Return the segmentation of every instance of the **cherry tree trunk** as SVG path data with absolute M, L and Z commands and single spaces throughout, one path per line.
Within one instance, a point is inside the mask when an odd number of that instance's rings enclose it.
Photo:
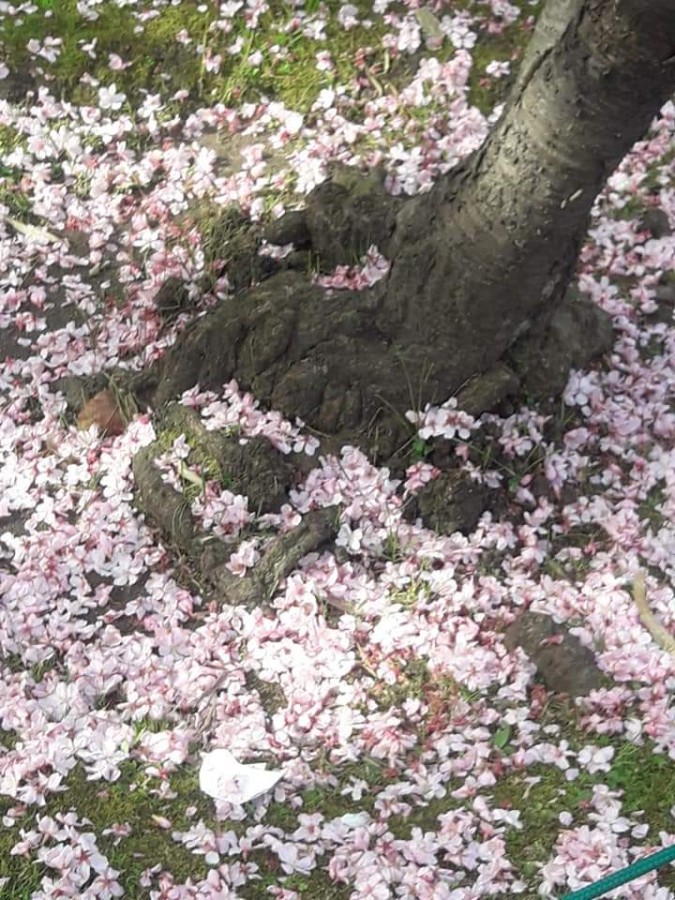
M 205 387 L 215 387 L 232 377 L 287 415 L 298 415 L 318 431 L 380 445 L 380 455 L 393 451 L 404 432 L 405 411 L 431 401 L 442 401 L 482 374 L 519 368 L 513 360 L 546 360 L 549 328 L 569 288 L 594 201 L 606 180 L 675 89 L 675 0 L 548 0 L 503 115 L 480 150 L 437 182 L 429 193 L 401 203 L 375 189 L 331 183 L 317 189 L 296 229 L 328 266 L 338 261 L 340 247 L 346 260 L 375 240 L 391 261 L 389 276 L 373 292 L 327 295 L 296 272 L 284 271 L 232 300 L 187 330 L 167 357 L 155 399 L 160 403 L 198 382 Z M 489 390 L 480 400 L 479 393 L 463 397 L 473 413 L 491 402 Z M 588 328 L 588 310 L 578 314 L 580 345 Z M 584 363 L 572 353 L 570 363 Z
M 429 346 L 442 346 L 446 357 L 435 377 L 455 389 L 468 372 L 482 370 L 502 355 L 514 339 L 551 311 L 569 283 L 594 200 L 610 174 L 634 142 L 641 136 L 675 86 L 675 5 L 671 0 L 589 0 L 567 4 L 568 20 L 547 32 L 550 43 L 525 63 L 528 68 L 493 133 L 466 167 L 438 183 L 431 193 L 408 205 L 399 216 L 392 246 L 393 266 L 378 319 L 387 335 L 425 354 Z M 556 12 L 560 0 L 553 0 L 542 22 L 545 26 Z

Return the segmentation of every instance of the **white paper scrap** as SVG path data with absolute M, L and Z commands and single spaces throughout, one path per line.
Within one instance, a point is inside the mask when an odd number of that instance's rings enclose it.
M 240 764 L 228 750 L 216 749 L 202 754 L 202 762 L 199 774 L 199 784 L 202 791 L 213 798 L 235 804 L 242 804 L 250 801 L 271 790 L 282 777 L 283 772 L 279 770 L 265 770 L 264 763 Z
M 371 821 L 371 817 L 365 810 L 357 813 L 347 813 L 338 818 L 340 822 L 349 828 L 365 827 Z

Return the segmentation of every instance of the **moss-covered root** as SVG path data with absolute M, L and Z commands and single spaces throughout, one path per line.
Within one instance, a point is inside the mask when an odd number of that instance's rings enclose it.
M 339 526 L 339 515 L 337 507 L 316 510 L 305 515 L 298 526 L 269 540 L 257 565 L 244 576 L 236 576 L 226 567 L 233 548 L 199 528 L 192 514 L 187 497 L 164 481 L 154 459 L 166 449 L 160 440 L 140 450 L 134 458 L 133 468 L 139 505 L 150 521 L 161 529 L 175 550 L 197 568 L 200 579 L 211 587 L 217 599 L 229 603 L 253 607 L 269 602 L 280 582 L 294 569 L 301 558 L 336 537 Z M 194 439 L 197 432 L 188 428 L 188 437 Z M 190 426 L 196 426 L 196 420 L 188 416 Z
M 210 582 L 214 585 L 217 597 L 231 604 L 237 604 L 252 608 L 269 602 L 281 581 L 295 568 L 302 557 L 335 539 L 339 526 L 339 515 L 337 506 L 308 512 L 297 527 L 272 539 L 266 549 L 262 558 L 253 569 L 243 577 L 232 574 L 224 563 L 219 564 L 209 572 L 205 559 L 213 552 L 210 546 L 204 553 L 202 566 Z

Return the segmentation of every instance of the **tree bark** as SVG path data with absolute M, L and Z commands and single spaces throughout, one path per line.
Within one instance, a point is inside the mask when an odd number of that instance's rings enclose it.
M 544 54 L 550 50 L 562 35 L 570 21 L 577 5 L 577 0 L 559 0 L 555 3 L 547 3 L 542 10 L 536 24 L 536 28 L 522 58 L 513 91 L 517 90 L 524 86 Z
M 244 296 L 235 298 L 188 330 L 167 357 L 157 395 L 159 403 L 200 381 L 203 387 L 217 387 L 232 377 L 287 415 L 298 415 L 319 431 L 373 443 L 374 435 L 384 456 L 405 434 L 405 411 L 431 401 L 444 401 L 474 375 L 493 369 L 525 334 L 544 341 L 547 327 L 569 285 L 594 201 L 609 176 L 675 89 L 675 0 L 548 0 L 503 115 L 479 152 L 439 180 L 429 193 L 402 203 L 381 196 L 377 202 L 339 186 L 322 186 L 309 201 L 304 228 L 318 253 L 328 246 L 326 234 L 335 218 L 346 258 L 363 247 L 369 232 L 362 222 L 364 208 L 376 217 L 372 229 L 392 264 L 388 278 L 369 293 L 330 296 L 290 272 L 275 276 Z M 323 251 L 334 265 L 334 252 Z

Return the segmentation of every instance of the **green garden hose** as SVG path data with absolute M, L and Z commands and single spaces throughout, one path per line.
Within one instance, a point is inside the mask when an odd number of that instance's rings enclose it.
M 564 896 L 561 900 L 593 900 L 618 887 L 640 877 L 650 871 L 675 861 L 675 844 L 648 856 L 592 884 Z

